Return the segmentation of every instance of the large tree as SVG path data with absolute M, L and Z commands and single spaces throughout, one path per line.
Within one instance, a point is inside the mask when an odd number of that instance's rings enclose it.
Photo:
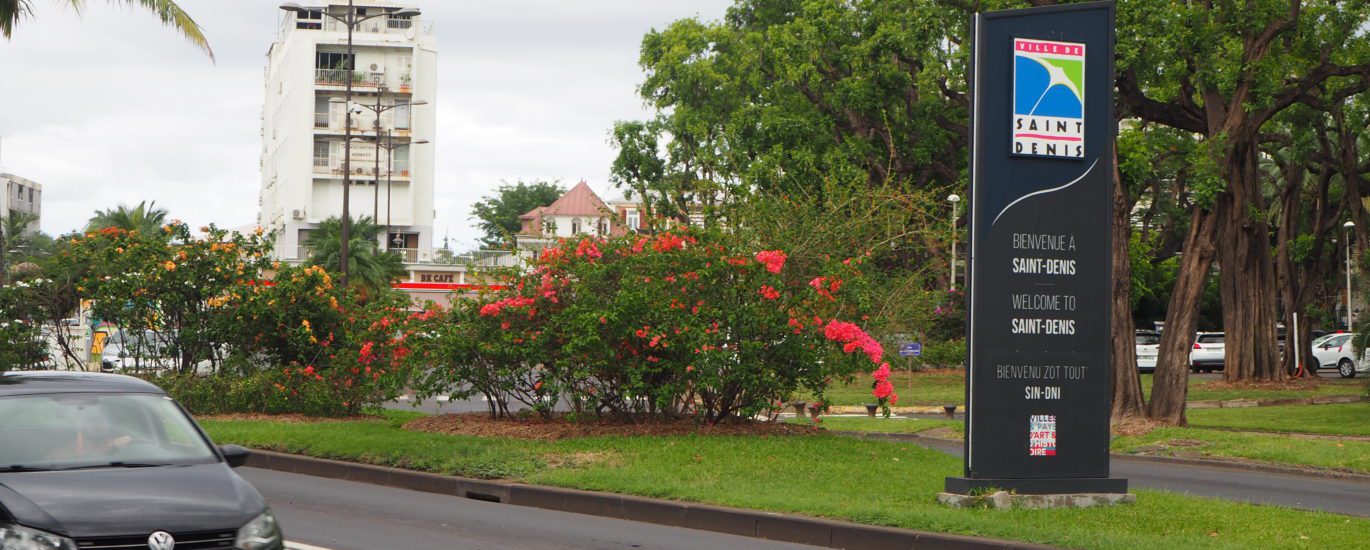
M 1225 375 L 1228 380 L 1281 380 L 1287 373 L 1277 361 L 1275 275 L 1266 202 L 1260 170 L 1260 146 L 1269 138 L 1262 129 L 1278 115 L 1295 104 L 1337 102 L 1370 86 L 1370 45 L 1362 28 L 1370 11 L 1365 1 L 1304 0 L 1262 0 L 1180 3 L 1129 0 L 1119 3 L 1118 93 L 1128 115 L 1197 134 L 1208 152 L 1200 167 L 1212 198 L 1194 210 L 1182 265 L 1172 297 L 1150 412 L 1154 418 L 1183 423 L 1183 379 L 1188 345 L 1210 261 L 1206 250 L 1221 242 L 1215 253 L 1220 266 L 1226 339 Z
M 163 24 L 178 31 L 189 41 L 213 58 L 213 53 L 203 32 L 203 28 L 197 23 L 173 0 L 110 0 L 111 3 L 142 7 L 156 14 Z M 15 27 L 25 18 L 33 16 L 33 0 L 0 0 L 0 33 L 7 39 L 11 39 Z M 63 3 L 78 12 L 84 7 L 84 0 L 64 0 L 55 3 Z
M 538 207 L 550 205 L 566 192 L 559 182 L 538 181 L 526 182 L 519 180 L 513 184 L 505 182 L 491 195 L 486 196 L 472 207 L 472 219 L 477 220 L 477 225 L 484 233 L 480 243 L 485 247 L 492 248 L 511 247 L 515 244 L 513 236 L 521 230 L 520 216 Z

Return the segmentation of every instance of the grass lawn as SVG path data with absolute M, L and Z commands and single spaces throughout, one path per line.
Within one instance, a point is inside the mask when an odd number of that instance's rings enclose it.
M 1186 411 L 1187 417 L 1192 427 L 1215 427 L 1246 430 L 1313 433 L 1339 435 L 1370 436 L 1370 402 L 1318 405 L 1220 409 L 1198 409 Z
M 900 397 L 899 406 L 939 406 L 949 404 L 964 405 L 964 372 L 957 370 L 936 370 L 915 373 L 896 371 L 890 376 Z M 1274 399 L 1344 395 L 1362 395 L 1365 391 L 1365 379 L 1322 378 L 1313 389 L 1241 389 L 1206 387 L 1212 381 L 1190 378 L 1188 400 L 1223 400 L 1244 398 L 1255 399 Z M 868 376 L 858 375 L 850 384 L 834 384 L 826 393 L 829 404 L 854 406 L 874 402 L 871 392 L 871 381 Z M 1142 390 L 1149 400 L 1153 379 L 1153 374 L 1141 374 Z M 812 395 L 803 397 L 812 401 Z
M 1244 504 L 1151 491 L 1139 491 L 1137 505 L 1078 510 L 954 510 L 934 503 L 945 476 L 960 474 L 961 460 L 918 446 L 825 435 L 777 437 L 707 436 L 581 438 L 551 442 L 413 433 L 398 428 L 410 415 L 389 413 L 384 420 L 295 424 L 256 420 L 210 420 L 202 423 L 217 442 L 454 474 L 702 502 L 836 518 L 873 524 L 1006 538 L 1075 547 L 1127 549 L 1146 548 L 1354 548 L 1370 538 L 1370 519 Z
M 1348 470 L 1363 473 L 1370 473 L 1370 442 L 1362 441 L 1308 439 L 1276 434 L 1254 434 L 1192 428 L 1159 428 L 1144 436 L 1117 437 L 1113 440 L 1112 448 L 1114 452 L 1132 453 L 1142 448 L 1160 445 L 1177 452 L 1196 453 L 1219 458 L 1239 458 L 1283 464 Z
M 1243 399 L 1275 399 L 1298 398 L 1338 395 L 1362 395 L 1365 391 L 1365 381 L 1361 379 L 1320 378 L 1317 384 L 1313 389 L 1240 389 L 1216 387 L 1207 387 L 1210 383 L 1218 381 L 1189 378 L 1188 401 Z M 1141 374 L 1141 384 L 1144 395 L 1149 399 L 1154 377 L 1152 374 Z
M 834 431 L 844 431 L 910 434 L 938 428 L 949 427 L 961 434 L 964 430 L 964 422 L 960 420 L 948 420 L 896 417 L 889 418 L 847 417 L 823 416 L 820 425 L 822 429 Z M 800 419 L 790 418 L 788 422 L 806 425 L 811 425 L 812 421 L 806 418 Z
M 914 373 L 896 370 L 891 375 L 890 379 L 898 393 L 900 406 L 940 406 L 949 404 L 964 405 L 965 379 L 963 371 L 939 370 Z M 826 396 L 829 404 L 853 406 L 876 402 L 870 391 L 872 382 L 869 376 L 858 374 L 850 384 L 835 384 L 827 390 Z M 812 400 L 812 395 L 804 398 Z

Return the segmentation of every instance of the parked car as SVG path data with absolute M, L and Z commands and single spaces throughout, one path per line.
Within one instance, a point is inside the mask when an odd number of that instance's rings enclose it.
M 1210 372 L 1224 369 L 1225 346 L 1224 341 L 1225 335 L 1221 332 L 1201 332 L 1196 335 L 1196 339 L 1190 354 L 1190 364 L 1192 372 Z
M 1155 370 L 1160 340 L 1160 334 L 1153 331 L 1137 330 L 1135 336 L 1136 354 L 1138 369 L 1142 372 L 1154 372 Z
M 1312 352 L 1318 364 L 1313 368 L 1336 368 L 1343 378 L 1352 378 L 1359 372 L 1363 373 L 1367 371 L 1367 366 L 1366 362 L 1359 360 L 1360 354 L 1353 344 L 1354 334 L 1346 333 L 1330 334 L 1313 342 Z
M 133 548 L 233 548 L 243 550 L 284 550 L 282 530 L 262 495 L 230 468 L 244 464 L 249 452 L 237 446 L 216 447 L 176 402 L 151 383 L 126 376 L 85 372 L 34 371 L 0 373 L 0 477 L 0 548 L 23 550 L 59 550 Z
M 178 361 L 170 351 L 172 347 L 166 338 L 154 331 L 134 331 L 120 330 L 106 339 L 101 355 L 101 371 L 109 373 L 156 371 L 174 369 Z

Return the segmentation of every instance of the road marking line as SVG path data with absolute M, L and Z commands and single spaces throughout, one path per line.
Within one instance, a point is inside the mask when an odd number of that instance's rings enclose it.
M 287 541 L 286 546 L 287 550 L 331 550 L 323 547 L 314 546 L 296 542 Z

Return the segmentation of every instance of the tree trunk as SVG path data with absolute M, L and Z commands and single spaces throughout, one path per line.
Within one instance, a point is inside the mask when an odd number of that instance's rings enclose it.
M 1130 238 L 1132 230 L 1131 219 L 1132 202 L 1118 172 L 1115 147 L 1115 183 L 1113 191 L 1112 252 L 1112 274 L 1113 297 L 1111 342 L 1112 352 L 1112 420 L 1117 421 L 1127 418 L 1143 416 L 1145 405 L 1140 387 L 1140 378 L 1136 358 L 1136 343 L 1132 316 L 1131 293 L 1132 279 L 1129 249 Z
M 1278 362 L 1278 342 L 1276 336 L 1276 285 L 1268 224 L 1261 216 L 1265 211 L 1258 168 L 1258 151 L 1253 140 L 1242 144 L 1232 143 L 1223 165 L 1229 190 L 1218 198 L 1216 210 L 1218 217 L 1218 238 L 1223 244 L 1219 251 L 1225 342 L 1224 379 L 1230 382 L 1287 380 L 1288 375 Z
M 1197 325 L 1201 301 L 1215 253 L 1215 233 L 1217 218 L 1216 212 L 1203 210 L 1197 206 L 1192 209 L 1190 224 L 1184 245 L 1176 280 L 1167 311 L 1165 328 L 1160 343 L 1153 387 L 1146 414 L 1152 419 L 1181 426 L 1186 425 L 1185 408 L 1187 397 L 1188 359 Z

